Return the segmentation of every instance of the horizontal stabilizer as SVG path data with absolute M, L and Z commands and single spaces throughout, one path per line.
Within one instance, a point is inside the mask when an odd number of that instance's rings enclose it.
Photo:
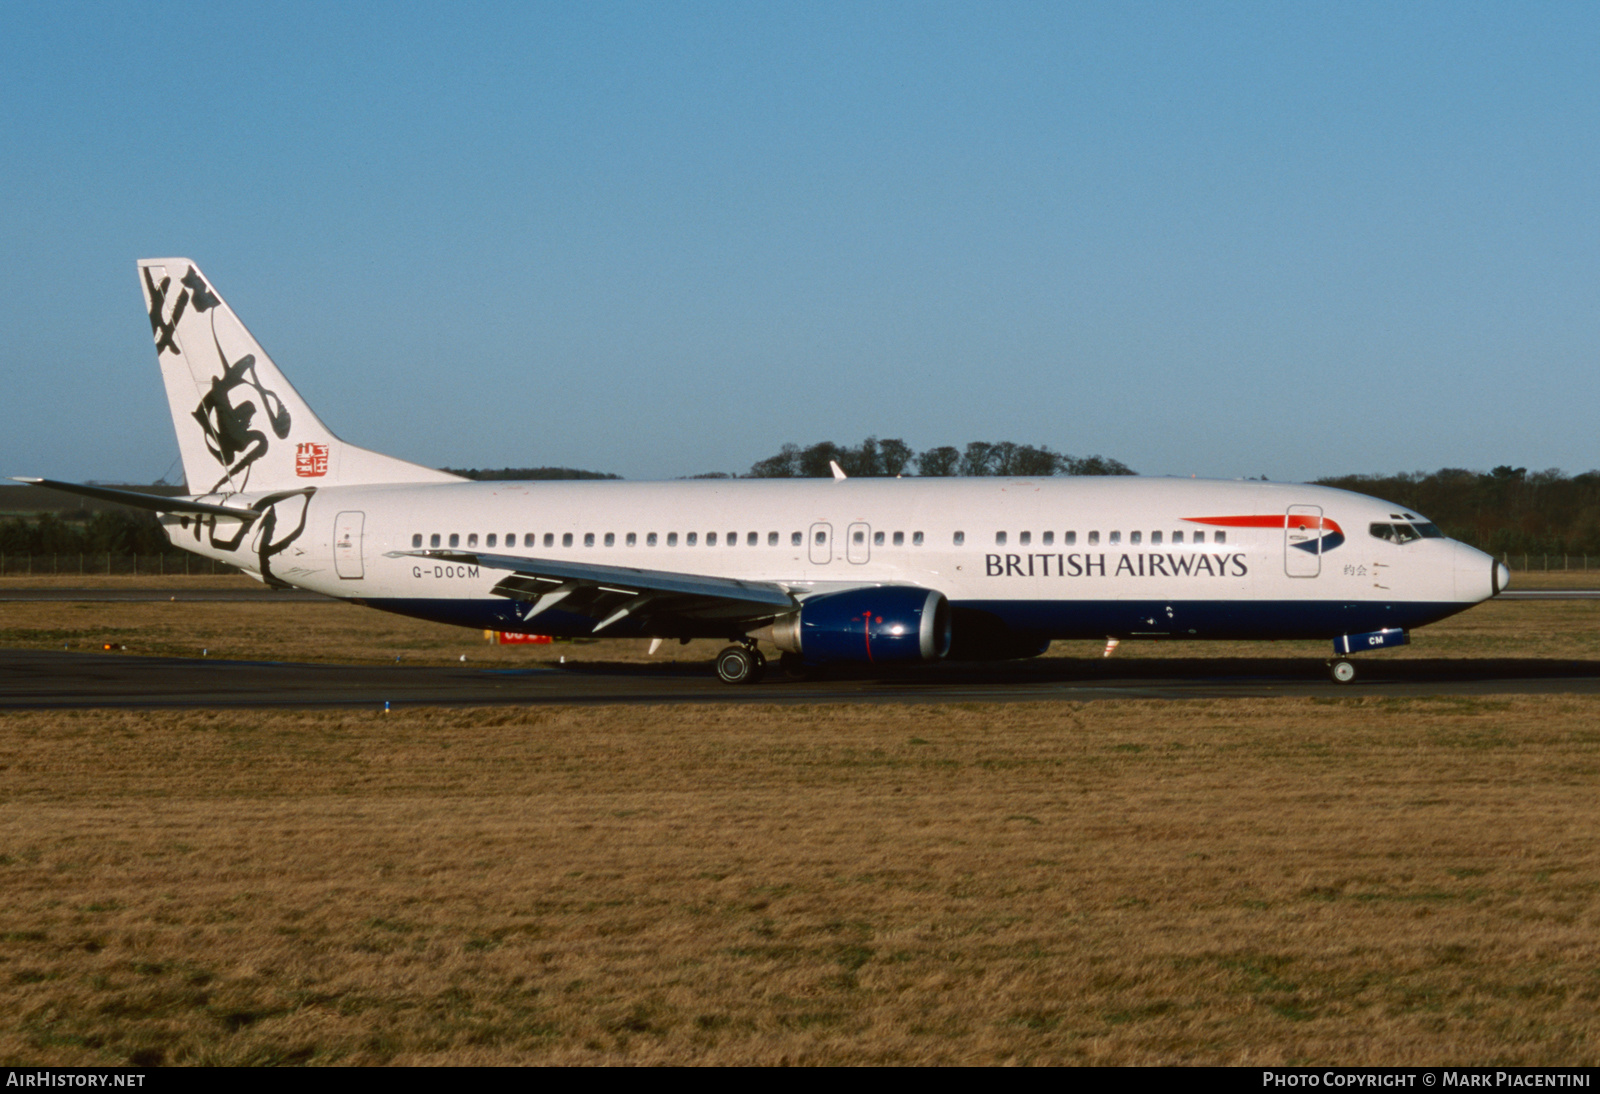
M 125 490 L 93 486 L 46 479 L 13 477 L 13 481 L 161 513 L 187 513 L 229 517 L 251 523 L 262 515 L 258 510 L 203 503 L 179 497 L 166 497 Z

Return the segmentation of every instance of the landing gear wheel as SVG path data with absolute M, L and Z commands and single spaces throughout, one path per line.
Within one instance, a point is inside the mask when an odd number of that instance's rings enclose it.
M 1349 660 L 1339 659 L 1330 662 L 1329 669 L 1331 679 L 1337 684 L 1347 684 L 1353 681 L 1357 674 L 1355 664 Z
M 760 680 L 764 672 L 766 661 L 758 651 L 735 645 L 726 648 L 718 655 L 715 665 L 717 674 L 724 683 L 733 684 L 753 684 Z

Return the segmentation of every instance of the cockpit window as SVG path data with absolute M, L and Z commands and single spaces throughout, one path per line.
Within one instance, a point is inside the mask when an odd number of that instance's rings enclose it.
M 1372 523 L 1369 527 L 1369 532 L 1373 537 L 1395 544 L 1404 544 L 1424 538 L 1424 533 L 1418 528 L 1406 523 Z M 1435 526 L 1425 525 L 1432 532 L 1428 538 L 1441 538 Z

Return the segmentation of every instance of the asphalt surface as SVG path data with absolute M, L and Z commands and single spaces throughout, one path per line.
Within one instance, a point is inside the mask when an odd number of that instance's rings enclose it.
M 841 671 L 806 680 L 788 679 L 773 667 L 761 684 L 733 688 L 716 681 L 709 665 L 626 663 L 576 663 L 508 669 L 470 666 L 340 665 L 145 657 L 113 653 L 0 650 L 0 709 L 259 707 L 356 707 L 512 704 L 646 704 L 700 702 L 779 704 L 1090 700 L 1113 698 L 1195 699 L 1223 697 L 1600 693 L 1600 661 L 1556 661 L 1529 659 L 1427 660 L 1358 660 L 1359 677 L 1349 686 L 1331 683 L 1321 662 L 1309 659 L 1044 659 L 988 664 L 942 664 L 908 667 L 884 676 Z M 274 590 L 229 588 L 13 589 L 0 592 L 0 601 L 111 602 L 198 601 L 231 602 L 315 601 L 328 599 L 302 590 Z M 1502 594 L 1506 599 L 1600 599 L 1600 590 L 1529 590 Z
M 1326 697 L 1600 693 L 1600 661 L 1498 660 L 1372 660 L 1359 662 L 1362 674 L 1349 686 L 1330 682 L 1321 663 L 1306 659 L 1169 659 L 1083 660 L 1052 658 L 1023 662 L 915 666 L 889 675 L 834 674 L 796 682 L 771 669 L 765 683 L 730 688 L 716 680 L 709 666 L 590 663 L 508 669 L 470 666 L 358 666 L 146 657 L 112 653 L 0 650 L 0 709 L 384 707 L 526 704 L 821 703 L 919 703 L 1311 696 Z
M 1514 600 L 1563 600 L 1600 599 L 1600 589 L 1552 589 L 1548 590 L 1508 590 L 1497 595 L 1497 599 Z

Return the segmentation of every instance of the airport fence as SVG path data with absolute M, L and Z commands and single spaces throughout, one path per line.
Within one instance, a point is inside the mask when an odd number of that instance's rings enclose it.
M 158 554 L 73 553 L 0 554 L 0 576 L 100 575 L 165 576 L 234 574 L 240 572 L 236 567 L 186 552 L 170 552 Z

